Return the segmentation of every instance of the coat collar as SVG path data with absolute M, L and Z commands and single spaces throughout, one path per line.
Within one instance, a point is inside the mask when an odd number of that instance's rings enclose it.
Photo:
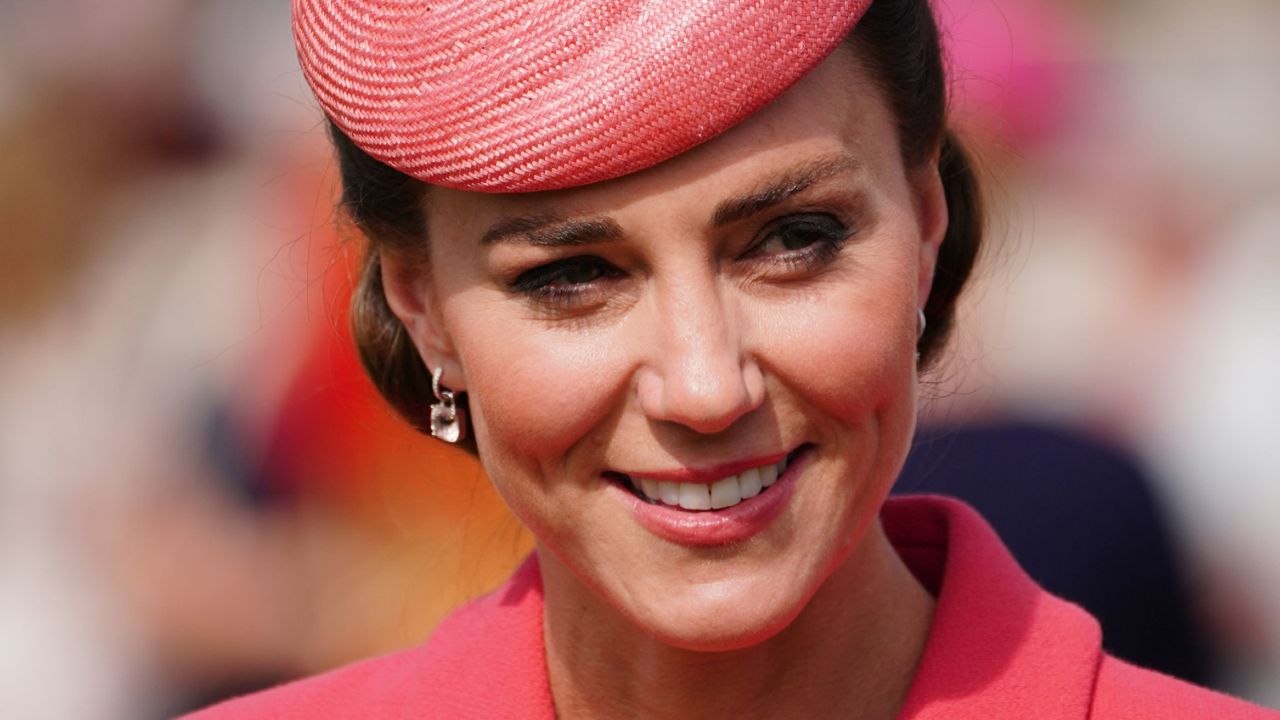
M 1035 717 L 1041 720 L 1065 720 L 1087 718 L 1094 681 L 1102 656 L 1100 627 L 1086 612 L 1041 590 L 1021 569 L 978 513 L 959 502 L 937 497 L 907 497 L 888 500 L 881 514 L 886 533 L 905 562 L 937 600 L 929 637 L 900 716 L 901 720 L 962 720 L 966 718 Z M 441 624 L 426 647 L 423 668 L 439 696 L 428 705 L 441 717 L 554 718 L 542 637 L 543 588 L 536 559 L 531 555 L 501 589 L 463 608 Z
M 881 516 L 887 535 L 907 564 L 936 599 L 935 611 L 926 646 L 900 716 L 901 720 L 962 720 L 966 718 L 1033 717 L 1043 720 L 1082 719 L 1088 717 L 1096 673 L 1102 658 L 1101 633 L 1097 622 L 1082 609 L 1043 591 L 1024 573 L 987 524 L 975 511 L 957 501 L 936 497 L 910 497 L 888 501 Z

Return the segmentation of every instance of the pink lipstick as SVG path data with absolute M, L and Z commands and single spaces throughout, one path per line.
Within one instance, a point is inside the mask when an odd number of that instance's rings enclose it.
M 627 506 L 637 521 L 650 532 L 674 543 L 692 546 L 722 545 L 746 540 L 767 528 L 784 510 L 792 495 L 797 479 L 810 460 L 810 446 L 803 446 L 789 455 L 781 454 L 702 468 L 686 468 L 650 473 L 640 477 L 626 477 L 634 492 L 620 483 L 610 483 L 611 489 Z

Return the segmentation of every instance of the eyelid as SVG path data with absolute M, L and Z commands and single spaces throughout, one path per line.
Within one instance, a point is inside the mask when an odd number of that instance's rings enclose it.
M 861 225 L 858 211 L 866 199 L 859 193 L 852 195 L 847 191 L 836 194 L 820 193 L 818 197 L 798 198 L 796 205 L 783 211 L 759 227 L 746 250 L 737 256 L 740 260 L 752 260 L 758 267 L 750 272 L 767 276 L 777 273 L 786 275 L 818 270 L 834 260 L 850 237 L 858 233 Z M 615 254 L 614 250 L 600 248 L 602 254 L 586 248 L 557 244 L 545 246 L 543 261 L 517 272 L 504 283 L 511 294 L 521 297 L 533 307 L 551 313 L 588 309 L 608 300 L 608 283 L 630 273 L 628 262 L 620 266 L 609 257 Z M 813 242 L 800 248 L 766 253 L 760 252 L 760 247 L 789 225 L 803 225 L 814 237 Z M 583 264 L 589 264 L 600 271 L 597 276 L 581 283 L 564 283 L 564 274 Z
M 816 219 L 830 220 L 842 226 L 847 225 L 846 221 L 837 214 L 829 210 L 821 209 L 806 209 L 787 213 L 768 222 L 761 229 L 761 234 L 788 224 L 795 224 Z
M 593 266 L 604 271 L 601 277 L 606 276 L 612 270 L 616 270 L 615 266 L 602 258 L 592 255 L 576 255 L 568 257 L 555 259 L 527 269 L 521 272 L 507 284 L 511 289 L 518 292 L 527 292 L 534 291 L 563 277 L 565 272 L 585 266 Z M 536 281 L 548 281 L 540 284 Z M 583 286 L 588 283 L 576 283 Z
M 778 230 L 791 226 L 803 224 L 810 227 L 814 227 L 830 223 L 831 235 L 839 235 L 846 238 L 856 231 L 854 225 L 836 214 L 826 210 L 812 210 L 810 211 L 792 212 L 772 220 L 765 224 L 755 236 L 742 257 L 748 256 L 758 250 L 760 246 L 776 235 Z

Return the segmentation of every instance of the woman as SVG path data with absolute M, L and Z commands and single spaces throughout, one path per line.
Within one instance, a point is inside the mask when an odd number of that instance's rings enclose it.
M 885 502 L 913 435 L 918 372 L 937 357 L 980 242 L 978 195 L 964 153 L 948 132 L 937 32 L 924 0 L 828 2 L 656 2 L 394 3 L 387 0 L 295 0 L 295 27 L 303 68 L 331 121 L 343 173 L 344 205 L 371 243 L 356 302 L 356 343 L 378 388 L 412 424 L 446 441 L 472 443 L 496 488 L 537 539 L 537 551 L 502 589 L 454 613 L 424 646 L 216 707 L 205 717 L 1094 717 L 1275 717 L 1266 712 L 1104 656 L 1096 622 L 1033 586 L 973 511 L 939 498 Z

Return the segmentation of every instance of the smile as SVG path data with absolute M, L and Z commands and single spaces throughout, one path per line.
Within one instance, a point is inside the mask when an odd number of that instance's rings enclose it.
M 634 476 L 612 471 L 606 473 L 608 494 L 620 500 L 638 524 L 662 539 L 688 547 L 726 545 L 745 541 L 767 530 L 788 506 L 802 476 L 815 458 L 814 445 L 805 444 L 785 456 L 776 455 L 729 463 L 711 468 L 686 468 L 657 472 L 635 472 Z
M 736 506 L 746 500 L 758 496 L 772 486 L 785 471 L 798 450 L 778 461 L 753 467 L 709 481 L 684 482 L 639 476 L 634 477 L 620 473 L 609 473 L 615 481 L 624 486 L 639 498 L 653 505 L 662 505 L 690 511 L 720 510 Z

